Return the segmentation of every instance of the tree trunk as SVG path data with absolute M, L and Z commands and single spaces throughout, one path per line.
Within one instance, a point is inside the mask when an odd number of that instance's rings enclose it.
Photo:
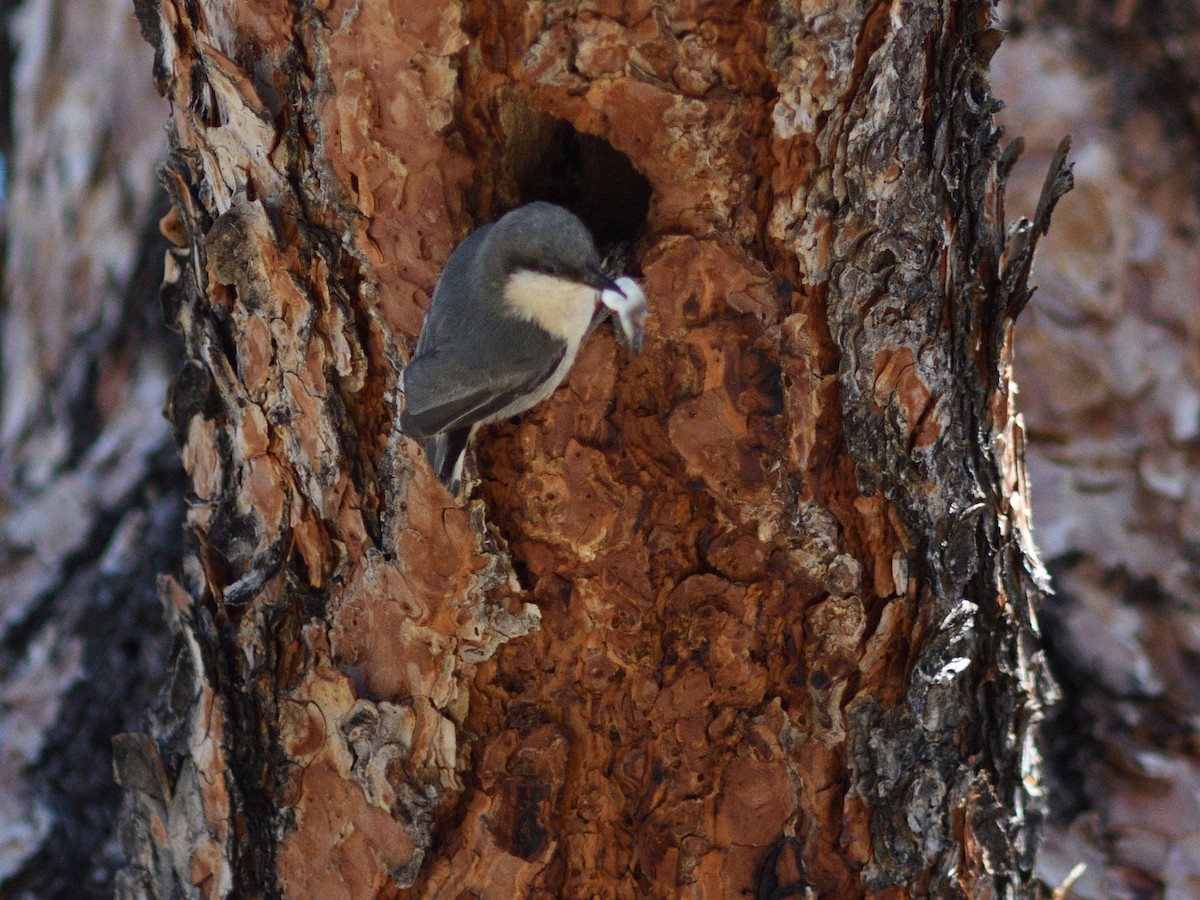
M 168 702 L 146 735 L 120 738 L 117 755 L 131 860 L 122 882 L 125 896 L 593 896 L 1015 896 L 1028 890 L 1043 804 L 1035 733 L 1045 689 L 1035 634 L 1042 573 L 1031 543 L 1010 369 L 1011 323 L 1024 304 L 1032 249 L 1069 177 L 1056 156 L 1034 223 L 1004 228 L 1002 156 L 985 69 L 998 40 L 988 3 L 827 4 L 819 10 L 761 3 L 210 3 L 137 4 L 172 111 L 166 309 L 186 348 L 167 408 L 192 483 L 191 544 L 179 578 L 159 583 L 178 648 Z M 576 208 L 604 244 L 633 246 L 629 264 L 651 300 L 646 355 L 630 358 L 605 332 L 589 339 L 566 385 L 539 409 L 480 432 L 473 493 L 458 500 L 442 491 L 417 447 L 396 433 L 397 381 L 439 269 L 458 239 L 511 206 L 539 197 Z

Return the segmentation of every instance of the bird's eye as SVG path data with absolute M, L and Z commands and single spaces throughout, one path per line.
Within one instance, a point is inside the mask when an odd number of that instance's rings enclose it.
M 542 274 L 553 276 L 558 274 L 557 268 L 553 263 L 543 262 L 539 262 L 537 265 L 537 271 Z

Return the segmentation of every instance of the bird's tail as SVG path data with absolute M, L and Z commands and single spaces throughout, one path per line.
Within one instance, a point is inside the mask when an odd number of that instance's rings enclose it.
M 422 439 L 421 443 L 436 475 L 451 494 L 456 494 L 461 484 L 466 450 L 472 430 L 469 426 Z

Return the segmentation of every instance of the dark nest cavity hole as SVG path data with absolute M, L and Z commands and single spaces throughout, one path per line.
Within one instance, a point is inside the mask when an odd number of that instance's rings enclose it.
M 632 249 L 645 228 L 652 190 L 650 182 L 636 170 L 628 157 L 601 138 L 578 132 L 569 122 L 532 109 L 521 99 L 512 95 L 500 104 L 500 118 L 506 141 L 503 163 L 501 202 L 507 209 L 540 200 L 557 204 L 574 212 L 589 228 L 603 257 L 619 255 L 621 266 L 632 257 Z

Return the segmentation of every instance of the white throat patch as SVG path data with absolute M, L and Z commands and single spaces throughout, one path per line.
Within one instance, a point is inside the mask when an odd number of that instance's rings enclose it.
M 505 299 L 514 313 L 524 319 L 534 322 L 556 337 L 566 340 L 573 353 L 591 321 L 600 293 L 597 289 L 555 276 L 529 271 L 518 271 L 509 277 L 505 287 Z

